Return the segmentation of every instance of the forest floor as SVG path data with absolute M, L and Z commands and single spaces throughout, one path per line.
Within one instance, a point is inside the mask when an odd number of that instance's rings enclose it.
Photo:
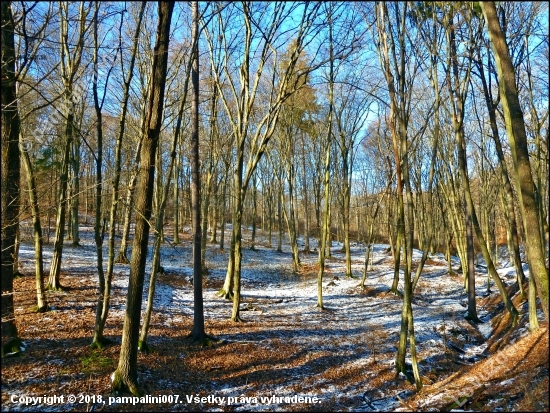
M 39 315 L 31 310 L 35 304 L 34 257 L 31 241 L 23 239 L 20 251 L 21 277 L 14 281 L 16 324 L 26 349 L 20 356 L 2 360 L 2 411 L 403 411 L 549 411 L 548 323 L 542 321 L 540 330 L 529 335 L 527 304 L 518 296 L 514 270 L 502 259 L 498 271 L 512 295 L 520 314 L 519 326 L 510 329 L 510 318 L 503 307 L 496 286 L 487 294 L 487 274 L 480 265 L 476 285 L 478 314 L 485 323 L 474 325 L 464 319 L 467 302 L 461 275 L 449 275 L 447 263 L 440 253 L 430 256 L 414 295 L 413 308 L 416 344 L 423 389 L 418 393 L 404 375 L 396 376 L 394 366 L 400 328 L 402 300 L 388 291 L 393 279 L 393 261 L 386 245 L 374 244 L 373 266 L 369 270 L 365 289 L 358 287 L 364 264 L 365 246 L 352 246 L 352 278 L 345 277 L 345 257 L 341 245 L 334 243 L 323 282 L 324 312 L 317 309 L 317 253 L 301 254 L 302 268 L 298 274 L 293 273 L 290 249 L 285 243 L 281 254 L 268 246 L 264 235 L 258 236 L 254 249 L 250 249 L 250 231 L 244 230 L 241 315 L 244 323 L 230 322 L 231 303 L 216 295 L 224 280 L 229 250 L 208 243 L 206 256 L 209 273 L 204 282 L 204 313 L 207 333 L 224 341 L 209 347 L 197 346 L 188 337 L 192 327 L 193 302 L 191 248 L 189 232 L 180 245 L 163 244 L 161 249 L 164 271 L 158 279 L 148 342 L 153 352 L 138 355 L 138 378 L 146 398 L 136 402 L 110 393 L 111 376 L 118 363 L 129 269 L 127 265 L 115 265 L 111 307 L 105 333 L 114 343 L 103 350 L 90 350 L 95 314 L 97 288 L 96 255 L 92 227 L 82 227 L 80 248 L 65 244 L 61 280 L 67 291 L 47 293 L 51 311 Z M 51 244 L 45 251 L 46 272 L 51 258 Z M 458 272 L 459 260 L 452 260 L 453 270 Z M 148 285 L 146 281 L 143 304 L 145 309 Z M 413 262 L 420 259 L 420 251 L 415 251 Z M 77 398 L 69 403 L 69 394 Z

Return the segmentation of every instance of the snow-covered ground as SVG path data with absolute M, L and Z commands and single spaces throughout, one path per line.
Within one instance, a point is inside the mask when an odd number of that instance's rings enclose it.
M 341 244 L 333 243 L 332 258 L 328 258 L 323 284 L 323 302 L 328 311 L 320 311 L 317 307 L 317 277 L 315 269 L 294 275 L 289 245 L 284 243 L 282 254 L 266 247 L 265 236 L 259 235 L 254 249 L 243 247 L 242 295 L 241 314 L 246 323 L 264 327 L 250 332 L 236 333 L 232 330 L 216 336 L 228 343 L 252 343 L 269 352 L 278 352 L 277 343 L 293 345 L 304 361 L 292 367 L 276 366 L 290 369 L 286 379 L 252 389 L 248 382 L 227 379 L 214 381 L 202 387 L 203 393 L 223 398 L 225 406 L 233 397 L 232 410 L 237 411 L 286 409 L 292 401 L 283 398 L 293 396 L 315 397 L 319 407 L 329 401 L 343 410 L 354 411 L 392 410 L 401 406 L 401 401 L 411 393 L 405 385 L 382 387 L 374 384 L 381 370 L 391 371 L 397 349 L 401 318 L 402 300 L 388 291 L 393 279 L 393 265 L 387 245 L 374 244 L 372 266 L 368 272 L 365 291 L 358 287 L 364 264 L 365 247 L 355 243 L 351 251 L 353 278 L 344 277 L 345 257 Z M 484 340 L 492 334 L 488 314 L 485 308 L 478 308 L 478 316 L 487 322 L 474 327 L 464 319 L 467 300 L 461 277 L 447 274 L 448 265 L 441 254 L 433 254 L 422 274 L 413 299 L 414 328 L 421 375 L 439 374 L 435 359 L 445 353 L 447 346 L 454 345 L 462 349 L 465 364 L 475 362 L 485 348 Z M 161 279 L 156 288 L 154 309 L 164 315 L 162 321 L 168 329 L 193 315 L 193 292 L 191 283 L 170 284 Z M 62 270 L 86 284 L 97 285 L 95 248 L 92 228 L 82 227 L 80 248 L 65 245 Z M 168 275 L 186 280 L 192 275 L 191 249 L 189 240 L 180 245 L 163 244 L 161 264 Z M 231 317 L 231 303 L 216 295 L 219 288 L 204 287 L 204 311 L 206 320 L 225 321 Z M 123 319 L 129 267 L 116 264 L 110 319 Z M 336 380 L 321 375 L 314 362 L 328 356 L 337 357 L 340 369 L 365 372 L 365 380 Z M 228 255 L 209 243 L 207 253 L 208 281 L 219 286 L 225 277 Z M 26 272 L 32 273 L 34 254 L 31 243 L 22 243 L 20 250 L 20 261 Z M 480 265 L 476 280 L 476 294 L 481 298 L 487 289 L 487 273 Z M 508 285 L 516 281 L 514 268 L 505 267 L 498 270 L 502 280 Z M 317 253 L 300 255 L 301 262 L 313 269 L 317 261 Z M 199 405 L 204 411 L 219 411 L 224 406 L 209 403 Z M 163 394 L 178 386 L 174 383 L 163 383 Z M 47 271 L 52 251 L 47 248 L 44 255 Z M 3 400 L 14 391 L 2 385 Z M 2 410 L 21 409 L 21 405 L 10 406 L 3 403 Z M 143 310 L 147 299 L 148 276 L 143 294 Z M 413 262 L 420 261 L 421 251 L 414 250 Z M 151 344 L 162 342 L 163 337 L 150 337 Z M 459 269 L 459 260 L 453 256 L 453 270 Z M 303 404 L 303 410 L 316 410 L 315 405 Z M 258 400 L 238 399 L 245 394 Z M 316 248 L 316 241 L 311 239 L 311 248 Z M 273 395 L 282 398 L 259 399 Z M 491 294 L 499 294 L 494 286 Z M 245 230 L 245 239 L 251 235 Z M 402 290 L 402 279 L 398 288 Z

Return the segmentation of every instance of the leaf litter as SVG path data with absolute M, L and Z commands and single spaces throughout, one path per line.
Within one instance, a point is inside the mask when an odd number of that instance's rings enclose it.
M 97 298 L 96 254 L 91 227 L 81 227 L 81 247 L 65 246 L 61 277 L 66 292 L 47 293 L 51 311 L 40 315 L 31 311 L 34 301 L 34 254 L 30 240 L 22 243 L 20 250 L 21 273 L 28 274 L 14 281 L 16 322 L 26 350 L 21 356 L 2 360 L 2 411 L 159 411 L 314 411 L 467 410 L 476 411 L 522 410 L 548 410 L 548 330 L 545 321 L 538 332 L 528 335 L 526 306 L 516 293 L 513 298 L 521 317 L 518 328 L 510 329 L 496 292 L 486 296 L 487 280 L 482 267 L 477 267 L 476 287 L 478 315 L 487 322 L 475 326 L 464 319 L 467 303 L 462 277 L 448 274 L 447 264 L 441 253 L 429 256 L 412 301 L 420 373 L 424 386 L 419 393 L 403 376 L 396 376 L 394 368 L 400 329 L 401 299 L 388 291 L 393 279 L 393 262 L 386 244 L 373 245 L 373 268 L 369 268 L 364 290 L 359 287 L 366 247 L 357 243 L 351 248 L 353 278 L 345 277 L 345 256 L 340 243 L 334 243 L 323 282 L 324 312 L 317 308 L 317 254 L 300 254 L 302 265 L 298 273 L 293 273 L 289 243 L 284 243 L 282 254 L 269 247 L 260 230 L 254 249 L 243 248 L 241 323 L 230 322 L 232 303 L 217 295 L 225 276 L 228 253 L 212 243 L 207 245 L 208 272 L 203 287 L 206 332 L 224 341 L 211 347 L 196 346 L 187 337 L 192 328 L 193 300 L 191 245 L 188 235 L 181 245 L 162 244 L 160 262 L 166 272 L 158 277 L 148 341 L 154 352 L 138 356 L 138 379 L 144 394 L 153 396 L 178 395 L 179 403 L 145 404 L 72 403 L 28 406 L 12 402 L 14 396 L 101 395 L 105 401 L 110 395 L 110 377 L 118 362 L 129 272 L 128 265 L 115 264 L 111 306 L 104 334 L 114 343 L 102 351 L 90 350 Z M 514 269 L 502 259 L 505 266 L 498 270 L 509 291 L 514 291 Z M 315 404 L 296 402 L 298 397 L 316 398 Z M 45 267 L 51 254 L 51 245 L 45 247 Z M 142 304 L 145 311 L 148 283 L 146 279 Z M 453 271 L 458 273 L 460 262 L 453 257 Z M 418 262 L 422 252 L 414 250 L 413 261 Z M 223 404 L 212 397 L 224 398 Z M 314 249 L 316 240 L 309 240 Z

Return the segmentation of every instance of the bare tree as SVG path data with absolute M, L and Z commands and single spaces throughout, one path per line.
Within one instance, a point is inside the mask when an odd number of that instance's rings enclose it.
M 60 276 L 65 228 L 65 219 L 67 214 L 69 170 L 75 136 L 78 132 L 75 117 L 75 102 L 82 98 L 81 91 L 75 90 L 75 84 L 81 65 L 85 39 L 91 24 L 86 20 L 91 10 L 91 5 L 87 5 L 83 2 L 79 4 L 79 9 L 76 39 L 71 39 L 75 45 L 70 45 L 70 29 L 69 2 L 60 2 L 60 49 L 61 71 L 63 86 L 64 134 L 65 142 L 63 152 L 63 160 L 60 178 L 60 185 L 57 216 L 55 245 L 50 270 L 48 288 L 55 290 L 63 288 L 60 282 Z M 73 239 L 73 243 L 79 241 Z
M 306 43 L 316 28 L 312 23 L 315 19 L 320 4 L 307 4 L 302 8 L 295 41 L 296 48 L 290 53 L 289 64 L 276 78 L 277 71 L 273 71 L 272 85 L 278 85 L 272 91 L 262 114 L 257 113 L 259 109 L 255 104 L 259 84 L 269 59 L 275 58 L 282 24 L 288 16 L 296 10 L 296 6 L 283 3 L 256 3 L 242 2 L 241 22 L 244 27 L 244 39 L 237 40 L 242 44 L 238 67 L 232 67 L 229 58 L 224 55 L 224 61 L 219 71 L 214 60 L 218 40 L 225 48 L 227 54 L 233 52 L 228 43 L 235 44 L 237 39 L 228 37 L 230 32 L 227 27 L 228 21 L 235 25 L 235 14 L 229 15 L 222 13 L 218 14 L 218 28 L 205 31 L 210 53 L 212 70 L 219 88 L 223 91 L 223 85 L 226 81 L 230 87 L 230 97 L 221 92 L 220 97 L 232 125 L 235 144 L 235 153 L 233 215 L 231 249 L 226 280 L 220 294 L 229 298 L 231 294 L 231 279 L 234 288 L 232 321 L 241 321 L 239 313 L 240 295 L 240 279 L 242 256 L 242 232 L 243 206 L 247 190 L 257 165 L 264 153 L 268 143 L 273 135 L 283 103 L 295 89 L 295 85 L 291 84 L 292 74 L 297 60 Z M 225 13 L 236 13 L 236 5 L 230 5 Z M 249 149 L 248 160 L 245 167 L 245 149 L 248 143 Z M 260 119 L 258 123 L 252 125 L 253 115 Z M 233 68 L 238 71 L 238 81 L 234 75 Z M 251 130 L 256 125 L 255 132 Z
M 134 237 L 124 324 L 123 328 L 121 348 L 117 370 L 115 371 L 112 386 L 113 391 L 127 390 L 136 395 L 140 394 L 137 381 L 137 358 L 139 334 L 139 325 L 145 270 L 152 206 L 156 153 L 163 116 L 164 95 L 166 80 L 170 26 L 174 6 L 174 2 L 164 2 L 160 1 L 158 7 L 158 24 L 151 79 L 151 89 L 148 106 L 147 118 L 141 154 L 141 162 L 140 177 L 136 190 L 136 227 Z
M 514 165 L 516 187 L 518 191 L 527 245 L 527 255 L 529 263 L 531 276 L 534 277 L 543 312 L 547 321 L 549 320 L 548 282 L 548 270 L 545 265 L 545 257 L 541 234 L 539 205 L 536 198 L 536 191 L 530 164 L 526 132 L 524 119 L 518 96 L 515 80 L 515 70 L 510 55 L 504 34 L 500 26 L 495 4 L 494 2 L 481 2 L 481 7 L 488 29 L 489 36 L 495 56 L 504 115 L 506 122 L 506 128 Z
M 400 267 L 401 248 L 403 248 L 404 288 L 400 335 L 398 353 L 396 357 L 396 371 L 407 374 L 405 359 L 407 343 L 407 334 L 409 337 L 414 380 L 418 390 L 422 387 L 417 364 L 412 307 L 411 303 L 412 299 L 411 269 L 412 263 L 412 247 L 414 236 L 413 204 L 409 173 L 409 151 L 408 124 L 412 86 L 418 65 L 407 65 L 405 56 L 408 45 L 411 40 L 407 31 L 407 4 L 392 4 L 393 14 L 389 15 L 387 3 L 383 2 L 377 5 L 377 25 L 380 48 L 380 62 L 385 75 L 390 97 L 390 117 L 389 124 L 393 142 L 397 187 L 398 210 L 397 235 L 397 242 L 395 256 L 395 272 L 397 277 Z M 406 199 L 405 209 L 405 191 Z

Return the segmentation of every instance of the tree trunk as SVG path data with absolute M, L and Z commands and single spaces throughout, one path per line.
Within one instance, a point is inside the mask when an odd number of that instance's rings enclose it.
M 479 71 L 488 112 L 492 136 L 499 162 L 501 179 L 503 183 L 503 190 L 505 197 L 502 202 L 503 202 L 508 219 L 507 234 L 512 248 L 510 252 L 513 260 L 521 290 L 523 295 L 523 284 L 525 277 L 523 270 L 519 248 L 519 240 L 517 226 L 517 220 L 515 210 L 513 190 L 511 184 L 499 135 L 496 114 L 496 106 L 493 102 L 490 93 L 485 77 L 482 64 L 478 64 Z
M 80 182 L 79 176 L 80 168 L 80 138 L 77 131 L 75 131 L 72 143 L 71 159 L 72 179 L 71 187 L 72 189 L 72 195 L 70 203 L 71 205 L 71 218 L 70 220 L 72 241 L 72 246 L 79 246 L 79 204 Z
M 224 174 L 222 196 L 220 208 L 221 223 L 220 228 L 220 244 L 219 246 L 222 251 L 224 248 L 225 235 L 226 217 L 226 206 L 227 184 L 227 169 Z
M 122 335 L 122 340 L 118 366 L 114 374 L 112 386 L 112 391 L 122 391 L 127 390 L 136 396 L 140 394 L 137 381 L 137 360 L 139 325 L 147 252 L 153 196 L 156 152 L 161 128 L 167 67 L 170 25 L 174 3 L 160 1 L 158 11 L 158 25 L 151 77 L 152 81 L 146 125 L 142 148 L 140 178 L 136 191 L 136 227 L 133 245 L 124 324 Z
M 197 0 L 191 3 L 192 13 L 192 63 L 191 74 L 193 97 L 191 105 L 191 170 L 192 174 L 191 187 L 191 198 L 193 214 L 192 216 L 193 236 L 193 287 L 194 293 L 193 326 L 191 333 L 193 340 L 200 342 L 204 344 L 207 337 L 205 332 L 204 319 L 202 287 L 203 272 L 205 268 L 201 252 L 201 234 L 200 175 L 199 144 L 199 55 L 198 4 Z
M 283 212 L 286 221 L 292 255 L 294 272 L 298 272 L 300 264 L 299 255 L 299 250 L 297 242 L 294 196 L 294 186 L 295 178 L 294 168 L 291 160 L 287 160 L 287 179 L 289 191 L 289 210 L 288 215 L 284 203 L 284 194 L 281 190 L 281 200 Z M 280 187 L 283 188 L 282 182 Z
M 255 250 L 256 227 L 257 207 L 257 181 L 256 174 L 254 174 L 253 182 L 252 201 L 253 205 L 252 218 L 252 227 L 251 242 L 250 249 Z
M 47 288 L 53 290 L 62 290 L 63 288 L 60 282 L 60 275 L 65 227 L 65 220 L 67 209 L 67 190 L 70 152 L 73 136 L 73 121 L 74 117 L 72 111 L 72 102 L 68 101 L 68 105 L 71 112 L 67 115 L 67 119 L 65 129 L 65 137 L 66 139 L 64 151 L 62 167 L 60 177 L 60 185 L 56 223 L 56 232 L 53 253 L 50 270 L 50 274 Z
M 333 43 L 333 27 L 332 4 L 329 5 L 330 9 L 328 13 L 329 43 L 329 94 L 328 98 L 329 108 L 325 146 L 324 179 L 323 183 L 324 189 L 324 198 L 325 200 L 323 214 L 323 219 L 320 236 L 321 240 L 319 247 L 319 268 L 317 278 L 317 308 L 324 310 L 322 290 L 322 285 L 325 268 L 325 257 L 328 238 L 330 231 L 330 175 L 331 153 L 334 101 L 334 66 Z
M 191 71 L 190 64 L 194 63 L 191 58 L 186 71 L 186 76 L 183 88 L 184 92 L 180 100 L 180 105 L 170 153 L 170 160 L 166 175 L 166 180 L 163 186 L 160 178 L 157 181 L 157 194 L 159 197 L 157 208 L 157 217 L 155 225 L 155 239 L 153 249 L 153 254 L 148 292 L 148 298 L 138 345 L 139 351 L 149 352 L 150 349 L 146 342 L 153 308 L 157 276 L 160 271 L 160 246 L 163 241 L 163 234 L 162 229 L 164 225 L 164 217 L 171 184 L 171 179 L 176 162 L 177 150 L 184 110 L 187 100 L 187 94 L 189 79 L 189 75 Z M 195 131 L 193 128 L 192 135 L 192 144 L 194 145 Z M 197 115 L 194 111 L 194 106 L 192 106 L 192 117 Z M 195 118 L 192 118 L 192 126 L 195 126 Z M 194 280 L 200 280 L 200 276 L 198 279 L 194 274 Z M 191 188 L 193 197 L 193 181 Z M 194 166 L 192 158 L 192 173 Z M 193 145 L 192 152 L 194 156 L 194 146 Z M 157 176 L 162 175 L 158 172 Z M 199 226 L 199 235 L 200 233 L 200 224 Z M 193 83 L 193 87 L 197 86 Z M 192 73 L 193 77 L 196 74 Z M 159 171 L 161 170 L 159 165 Z
M 21 156 L 26 172 L 27 178 L 27 182 L 33 225 L 34 244 L 35 254 L 35 274 L 37 301 L 36 312 L 46 312 L 48 308 L 45 292 L 43 278 L 43 248 L 42 229 L 41 224 L 35 175 L 29 155 L 20 140 L 20 150 Z
M 86 26 L 88 10 L 83 9 L 85 4 L 81 2 L 78 19 L 79 28 L 77 43 L 70 54 L 67 43 L 69 28 L 69 13 L 67 4 L 61 5 L 60 10 L 60 51 L 61 68 L 64 91 L 63 100 L 63 109 L 65 113 L 65 128 L 64 133 L 65 143 L 60 180 L 56 226 L 56 235 L 48 285 L 49 289 L 58 290 L 62 289 L 60 282 L 60 276 L 67 209 L 68 197 L 69 166 L 71 162 L 71 150 L 73 146 L 75 131 L 75 101 L 82 98 L 82 90 L 76 90 L 74 79 L 79 69 L 82 55 L 84 39 L 87 30 Z
M 96 80 L 94 78 L 94 99 L 98 121 L 97 131 L 98 143 L 97 172 L 95 231 L 96 246 L 98 257 L 98 268 L 99 282 L 98 301 L 96 311 L 96 318 L 91 348 L 102 348 L 107 342 L 103 334 L 109 310 L 111 294 L 111 288 L 115 258 L 115 221 L 120 197 L 119 188 L 121 169 L 121 161 L 122 143 L 125 131 L 127 110 L 130 90 L 130 84 L 132 80 L 140 30 L 145 7 L 143 2 L 139 13 L 127 77 L 124 81 L 124 88 L 120 120 L 115 152 L 115 167 L 109 219 L 108 261 L 106 274 L 103 273 L 102 253 L 103 239 L 101 224 L 102 145 L 101 108 L 98 101 Z M 96 45 L 97 54 L 97 39 L 95 39 Z M 98 72 L 94 71 L 94 75 Z
M 19 225 L 19 212 L 20 158 L 19 147 L 20 121 L 16 90 L 15 65 L 14 24 L 11 6 L 11 2 L 1 2 L 2 34 L 1 38 L 2 48 L 1 117 L 2 121 L 1 134 L 1 187 L 2 191 L 1 202 L 1 223 L 2 227 L 1 250 L 1 331 L 2 358 L 9 354 L 20 352 L 20 342 L 15 321 L 13 293 L 13 276 L 14 250 L 17 226 Z
M 305 222 L 304 237 L 304 253 L 310 253 L 310 231 L 309 204 L 308 197 L 307 174 L 306 163 L 305 159 L 306 155 L 305 152 L 304 135 L 305 134 L 301 133 L 302 141 L 302 182 L 303 198 L 304 218 Z
M 526 247 L 530 270 L 530 274 L 534 277 L 543 312 L 547 321 L 549 320 L 548 281 L 548 270 L 546 269 L 544 249 L 541 240 L 541 231 L 535 185 L 532 177 L 524 119 L 519 100 L 515 80 L 515 72 L 504 34 L 501 30 L 494 2 L 480 2 L 482 11 L 488 27 L 489 36 L 495 56 L 507 133 L 514 164 L 516 184 L 520 200 L 520 204 L 526 237 Z

